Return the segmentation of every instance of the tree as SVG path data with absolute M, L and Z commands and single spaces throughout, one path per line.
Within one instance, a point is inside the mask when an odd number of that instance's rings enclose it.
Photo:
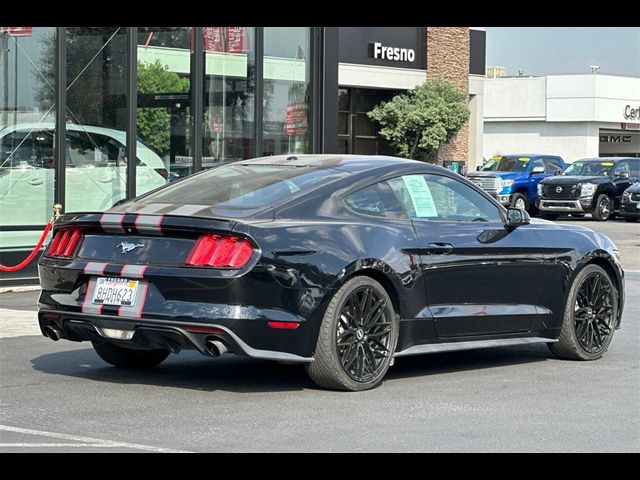
M 171 114 L 167 108 L 139 108 L 137 114 L 137 129 L 139 137 L 161 157 L 169 154 L 170 138 L 170 122 Z M 149 93 L 184 93 L 189 91 L 189 78 L 184 78 L 174 72 L 168 71 L 168 67 L 157 60 L 153 63 L 138 62 L 137 81 L 138 92 L 142 94 Z
M 399 155 L 406 158 L 430 160 L 442 145 L 452 140 L 469 117 L 466 94 L 460 91 L 449 81 L 439 79 L 434 81 L 428 81 L 375 107 L 368 115 L 382 126 L 379 133 L 396 147 Z

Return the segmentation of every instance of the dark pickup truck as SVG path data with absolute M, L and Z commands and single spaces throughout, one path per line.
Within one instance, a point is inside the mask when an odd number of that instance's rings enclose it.
M 543 179 L 538 186 L 538 198 L 536 205 L 540 212 L 545 218 L 554 219 L 563 214 L 569 214 L 573 216 L 580 217 L 588 213 L 595 219 L 601 221 L 607 220 L 620 210 L 622 193 L 635 181 L 640 179 L 640 158 L 610 157 L 582 159 L 575 161 L 560 175 Z

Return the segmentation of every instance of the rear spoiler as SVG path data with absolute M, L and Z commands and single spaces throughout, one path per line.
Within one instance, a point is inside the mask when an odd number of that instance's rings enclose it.
M 92 231 L 114 234 L 132 234 L 157 235 L 204 232 L 221 231 L 231 231 L 238 221 L 227 219 L 202 218 L 187 216 L 177 216 L 166 214 L 152 214 L 130 213 L 92 212 L 90 213 L 71 213 L 62 215 L 55 224 L 54 229 L 66 226 L 84 227 Z

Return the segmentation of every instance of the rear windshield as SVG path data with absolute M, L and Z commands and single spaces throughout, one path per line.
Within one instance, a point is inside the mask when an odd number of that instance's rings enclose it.
M 277 203 L 289 196 L 300 193 L 349 174 L 345 172 L 331 169 L 321 169 L 305 166 L 267 165 L 250 165 L 230 164 L 213 168 L 205 172 L 170 185 L 144 197 L 144 203 L 199 204 L 234 209 L 252 209 L 269 206 Z
M 490 159 L 481 167 L 481 171 L 520 172 L 525 172 L 530 161 L 530 157 L 506 156 L 497 156 Z

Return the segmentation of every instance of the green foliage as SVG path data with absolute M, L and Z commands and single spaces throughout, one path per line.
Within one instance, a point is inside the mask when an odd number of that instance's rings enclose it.
M 170 111 L 166 108 L 139 108 L 137 114 L 137 127 L 139 138 L 160 156 L 164 157 L 169 154 L 170 138 Z M 176 73 L 168 71 L 168 67 L 157 60 L 153 63 L 138 62 L 138 71 L 137 84 L 139 93 L 184 93 L 189 91 L 189 79 L 181 77 Z
M 423 159 L 429 159 L 442 145 L 451 141 L 469 117 L 466 94 L 459 91 L 450 81 L 440 80 L 428 81 L 403 94 L 396 96 L 388 102 L 383 102 L 368 113 L 369 117 L 380 123 L 381 127 L 379 133 L 396 147 L 399 155 L 406 158 Z

